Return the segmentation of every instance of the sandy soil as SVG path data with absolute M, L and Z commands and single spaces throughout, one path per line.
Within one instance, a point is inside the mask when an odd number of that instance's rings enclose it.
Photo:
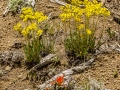
M 76 81 L 76 82 L 81 83 L 82 79 L 91 76 L 89 77 L 94 78 L 99 81 L 99 80 L 103 81 L 107 89 L 108 88 L 114 90 L 120 90 L 120 55 L 119 53 L 115 53 L 111 52 L 109 53 L 105 53 L 98 55 L 95 61 L 91 66 L 89 69 L 84 72 L 73 76 Z M 1 77 L 0 78 L 0 90 L 22 90 L 26 89 L 31 90 L 36 90 L 36 86 L 41 84 L 39 83 L 41 82 L 35 82 L 28 80 L 25 79 L 28 71 L 24 65 L 24 64 L 20 67 L 14 67 L 9 73 L 5 74 Z M 19 14 L 12 15 L 10 12 L 8 15 L 4 17 L 0 16 L 0 51 L 13 50 L 18 50 L 22 52 L 22 48 L 18 49 L 12 48 L 12 47 L 16 42 L 20 42 L 20 43 L 24 40 L 17 32 L 13 30 L 13 26 L 19 21 L 20 21 Z M 37 11 L 42 11 L 45 15 L 49 15 L 52 11 L 52 17 L 58 17 L 60 10 L 59 9 L 60 5 L 53 3 L 52 3 L 48 0 L 37 0 L 36 6 L 35 7 Z M 64 47 L 63 45 L 59 45 L 62 43 L 57 43 L 59 44 L 55 47 L 56 49 L 60 54 L 61 59 L 60 57 L 62 63 L 66 63 L 66 59 Z M 118 27 L 118 24 L 113 21 L 109 21 L 113 18 L 109 17 L 107 22 L 105 23 L 106 27 L 111 26 L 115 31 L 115 27 Z M 0 15 L 2 15 L 2 14 L 5 9 L 7 2 L 7 0 L 0 0 Z M 6 66 L 0 65 L 0 70 L 5 70 Z M 117 70 L 118 76 L 114 78 L 114 74 Z M 61 67 L 62 68 L 66 69 L 67 68 Z M 57 18 L 56 19 L 57 21 Z

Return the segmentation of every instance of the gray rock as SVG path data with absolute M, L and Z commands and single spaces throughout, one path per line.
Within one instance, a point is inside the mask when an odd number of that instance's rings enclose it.
M 15 51 L 17 52 L 13 52 L 12 61 L 15 62 L 21 62 L 24 58 L 23 54 L 21 52 Z
M 0 52 L 0 63 L 6 63 L 7 64 L 10 60 L 11 62 L 12 56 L 12 52 L 10 51 L 6 51 L 4 52 Z
M 18 51 L 7 51 L 3 52 L 0 52 L 0 64 L 5 65 L 13 66 L 14 65 L 17 63 L 21 63 L 21 62 L 24 58 L 24 54 L 23 56 L 22 52 Z

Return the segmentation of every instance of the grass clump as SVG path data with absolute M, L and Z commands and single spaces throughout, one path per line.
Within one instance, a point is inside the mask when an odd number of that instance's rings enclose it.
M 65 46 L 67 51 L 75 54 L 75 57 L 82 57 L 86 58 L 87 57 L 89 53 L 94 53 L 97 48 L 101 45 L 100 38 L 96 43 L 96 39 L 95 34 L 98 28 L 97 29 L 98 20 L 100 16 L 104 16 L 105 17 L 110 15 L 110 13 L 107 8 L 105 8 L 99 3 L 95 0 L 92 1 L 92 2 L 88 0 L 71 0 L 71 4 L 73 5 L 68 4 L 65 6 L 61 7 L 61 9 L 63 12 L 64 13 L 60 14 L 60 17 L 63 22 L 65 26 L 65 32 L 70 33 L 65 35 L 67 35 L 67 38 L 65 40 Z
M 33 11 L 33 9 L 28 7 L 24 7 L 26 8 L 22 8 L 22 12 L 20 16 L 20 17 L 24 23 L 24 26 L 21 25 L 21 23 L 18 23 L 15 27 L 14 25 L 14 30 L 16 30 L 24 36 L 25 40 L 24 53 L 25 53 L 26 61 L 26 62 L 31 64 L 34 63 L 39 63 L 40 61 L 40 53 L 44 51 L 48 51 L 49 52 L 54 51 L 50 49 L 54 49 L 52 47 L 51 41 L 50 43 L 46 40 L 47 36 L 44 37 L 44 27 L 40 27 L 45 24 L 45 20 L 46 21 L 48 17 L 46 16 L 41 12 Z

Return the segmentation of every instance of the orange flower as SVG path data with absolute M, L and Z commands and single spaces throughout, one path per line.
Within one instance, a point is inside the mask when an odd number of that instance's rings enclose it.
M 64 75 L 62 76 L 60 76 L 56 78 L 56 81 L 58 85 L 61 85 L 64 81 Z

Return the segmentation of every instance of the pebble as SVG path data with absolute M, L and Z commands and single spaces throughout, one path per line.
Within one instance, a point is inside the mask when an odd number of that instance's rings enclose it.
M 8 71 L 10 71 L 12 68 L 13 67 L 7 66 L 6 66 L 5 70 Z
M 21 74 L 17 76 L 19 80 L 20 79 L 22 78 L 22 74 Z
M 47 8 L 54 8 L 54 6 L 52 5 L 46 5 Z

